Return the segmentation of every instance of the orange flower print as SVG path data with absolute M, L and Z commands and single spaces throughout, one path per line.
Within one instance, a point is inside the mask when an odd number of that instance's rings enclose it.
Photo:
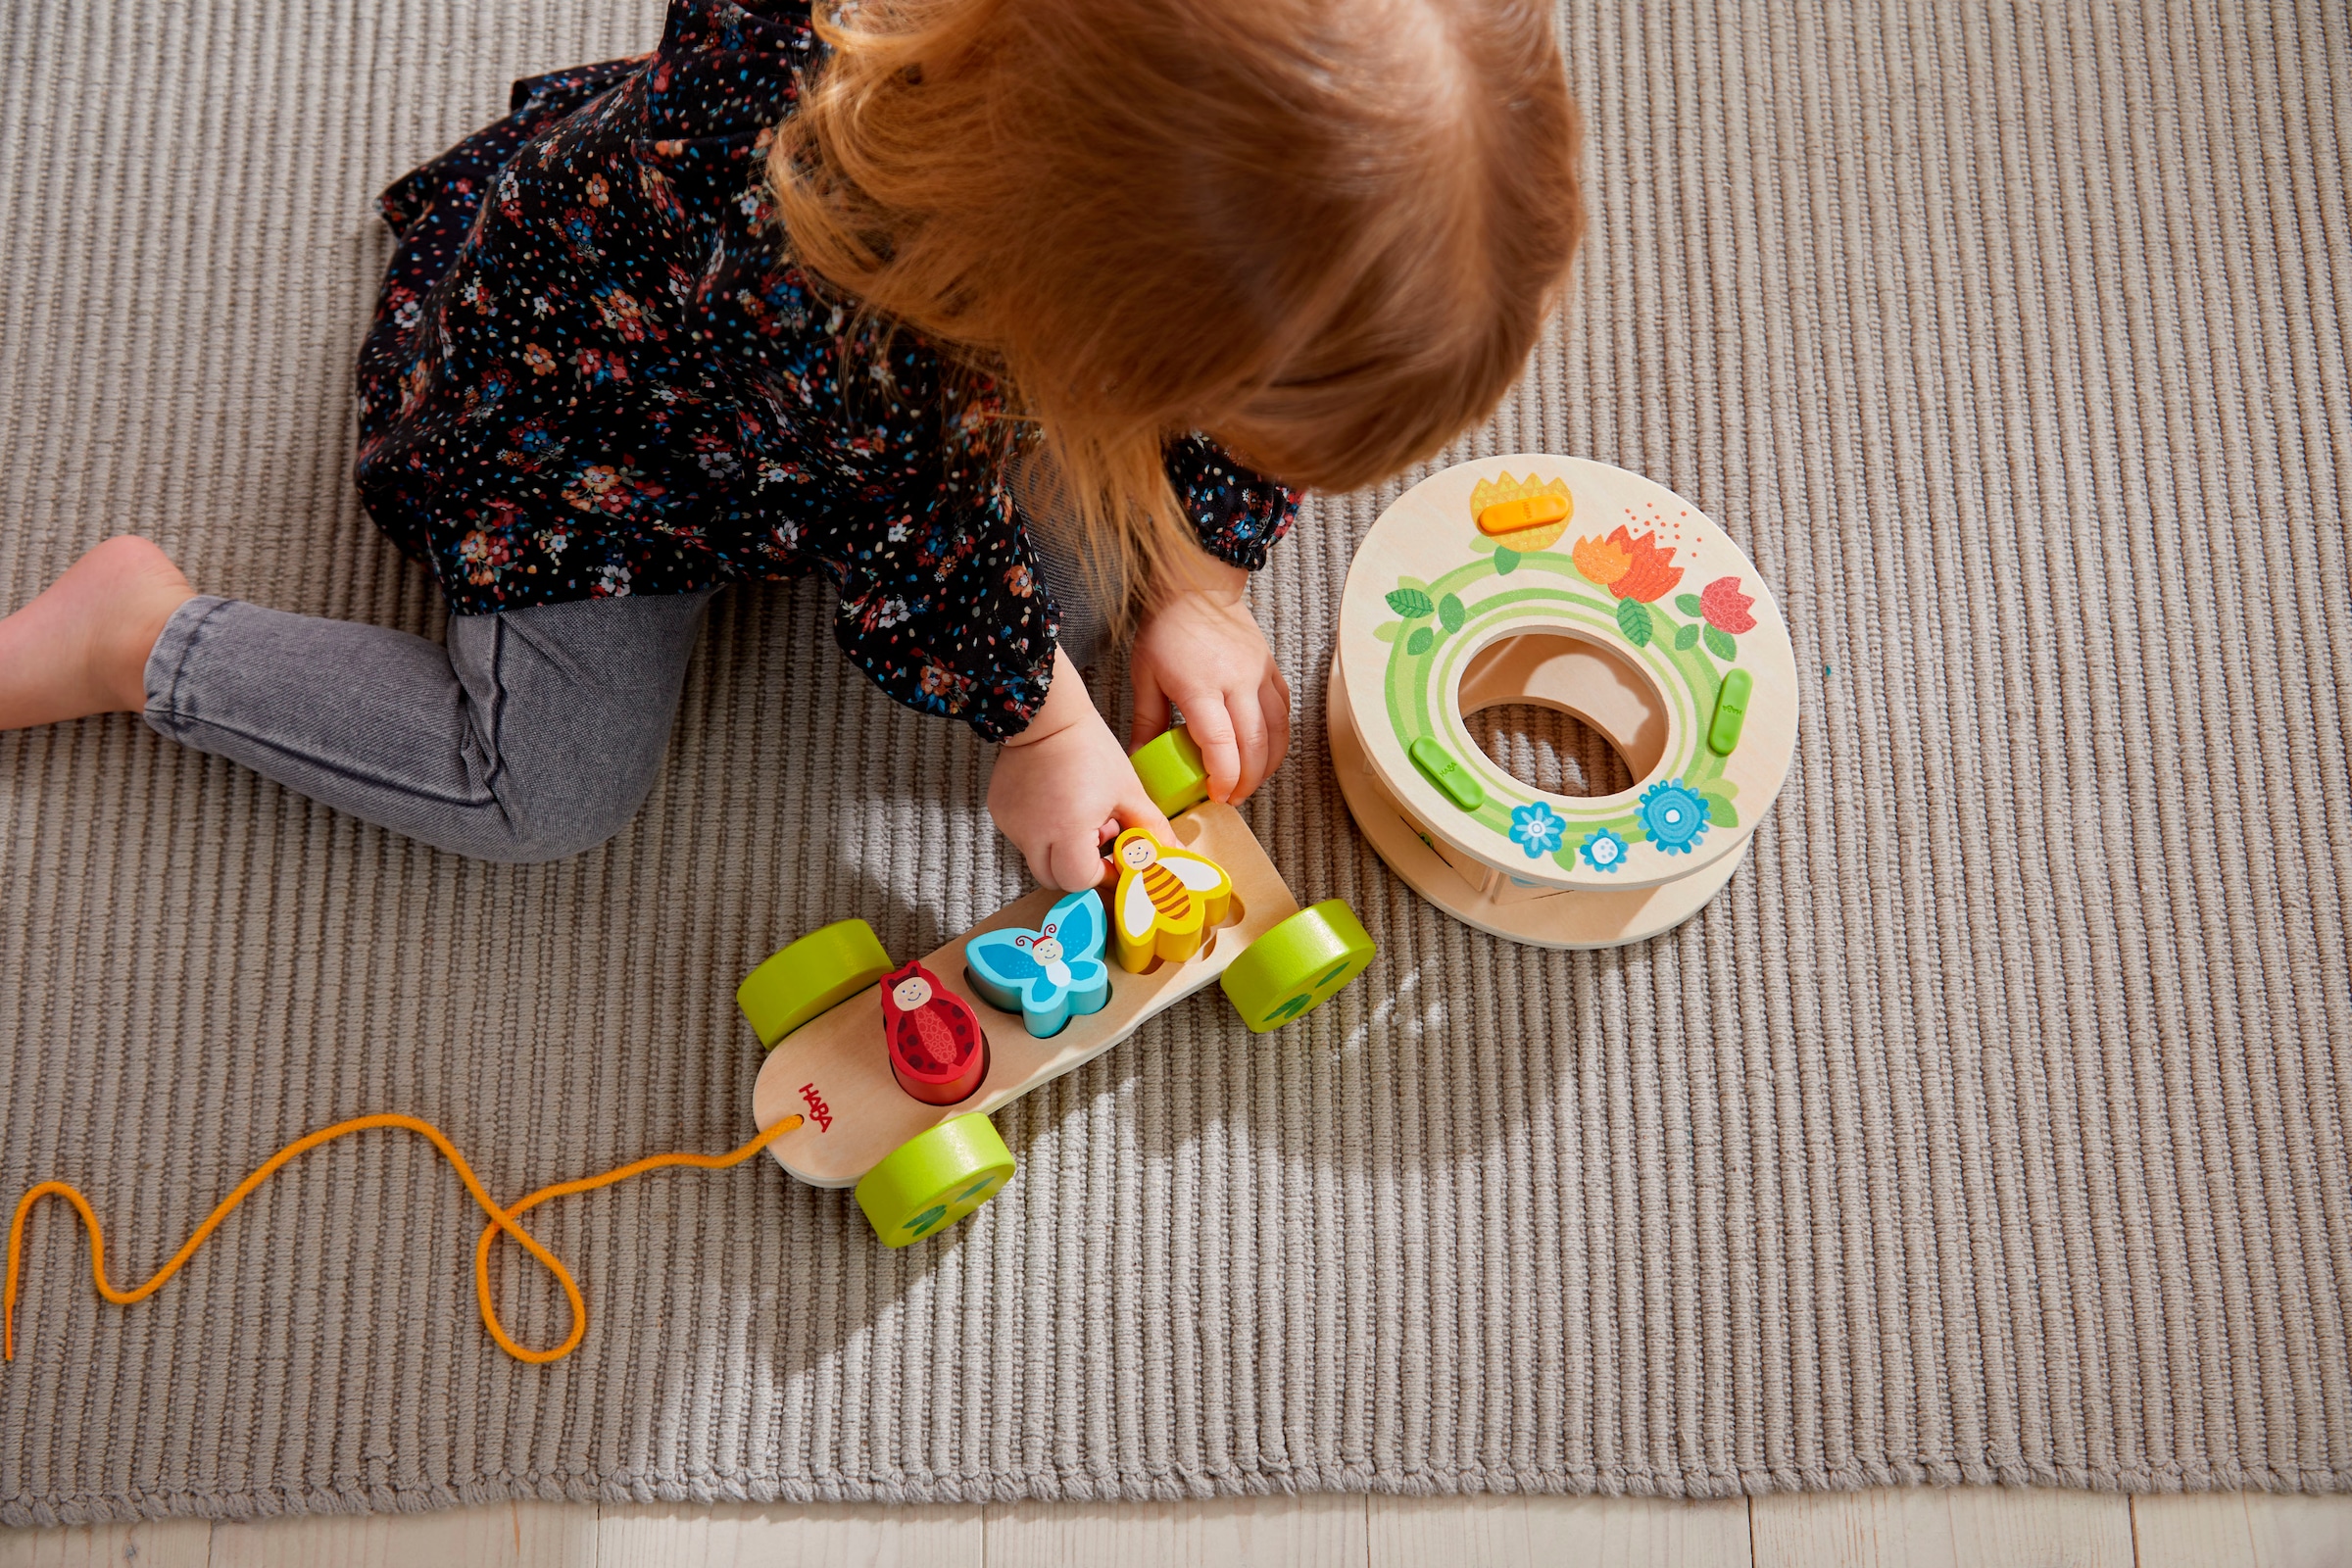
M 557 367 L 557 362 L 550 352 L 536 343 L 524 345 L 522 356 L 525 363 L 535 375 L 545 375 L 553 372 Z
M 575 483 L 564 492 L 564 500 L 576 510 L 601 512 L 616 514 L 627 512 L 636 501 L 656 499 L 665 493 L 665 487 L 657 482 L 644 479 L 639 471 L 625 466 L 626 460 L 621 465 L 588 465 L 581 469 Z
M 625 507 L 625 498 L 616 493 L 623 482 L 619 469 L 608 465 L 591 465 L 582 469 L 574 485 L 564 492 L 565 500 L 578 511 L 602 510 L 616 512 Z
M 1672 564 L 1673 550 L 1659 548 L 1654 541 L 1654 534 L 1646 532 L 1637 538 L 1629 537 L 1627 529 L 1621 525 L 1608 536 L 1608 542 L 1624 552 L 1629 561 L 1628 568 L 1608 585 L 1617 598 L 1650 604 L 1672 591 L 1684 575 L 1683 569 Z
M 592 207 L 603 207 L 609 204 L 609 186 L 602 174 L 591 174 L 586 182 L 586 197 Z
M 415 409 L 423 399 L 432 382 L 432 368 L 429 358 L 420 358 L 411 364 L 401 380 L 403 390 L 402 411 L 404 416 Z
M 1597 586 L 1611 587 L 1626 575 L 1632 564 L 1631 556 L 1616 542 L 1624 537 L 1625 531 L 1621 526 L 1613 536 L 1580 538 L 1573 548 L 1572 558 L 1579 571 Z
M 1755 600 L 1739 592 L 1740 577 L 1728 576 L 1710 583 L 1703 589 L 1699 597 L 1704 618 L 1708 624 L 1726 633 L 1739 634 L 1752 629 L 1756 623 L 1749 611 Z
M 971 677 L 959 673 L 927 657 L 916 680 L 925 707 L 936 712 L 959 711 L 964 705 L 973 684 Z
M 644 341 L 649 335 L 656 340 L 665 340 L 667 334 L 646 318 L 642 305 L 634 295 L 616 287 L 600 290 L 595 296 L 595 303 L 606 325 L 627 341 Z
M 1034 591 L 1034 581 L 1030 568 L 1025 564 L 1015 564 L 1006 575 L 1006 587 L 1013 595 L 1024 598 L 1031 597 Z
M 662 214 L 675 220 L 684 220 L 685 210 L 670 184 L 654 165 L 647 163 L 640 168 L 640 185 L 643 192 Z
M 513 544 L 506 535 L 476 528 L 460 539 L 459 551 L 468 581 L 478 587 L 494 584 L 513 559 Z

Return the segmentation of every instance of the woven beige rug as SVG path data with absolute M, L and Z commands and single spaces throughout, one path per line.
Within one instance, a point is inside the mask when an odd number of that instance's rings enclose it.
M 1317 699 L 1254 822 L 1295 886 L 1351 900 L 1385 944 L 1365 983 L 1302 1027 L 1259 1041 L 1205 996 L 1002 1118 L 1023 1175 L 950 1243 L 885 1253 L 843 1195 L 797 1188 L 771 1167 L 662 1176 L 557 1207 L 540 1230 L 580 1272 L 595 1318 L 582 1351 L 544 1371 L 503 1358 L 473 1317 L 470 1207 L 427 1149 L 388 1134 L 314 1155 L 268 1190 L 160 1297 L 129 1310 L 99 1303 L 61 1207 L 35 1222 L 16 1362 L 0 1371 L 0 1518 L 424 1507 L 494 1497 L 1105 1497 L 1303 1489 L 1730 1492 L 1914 1481 L 2328 1490 L 2352 1484 L 2352 1076 L 2347 320 L 2352 39 L 2342 4 L 1685 4 L 1576 6 L 1566 22 L 1598 199 L 1574 317 L 1472 453 L 1538 447 L 1624 464 L 1673 486 L 1720 518 L 1777 587 L 1808 677 L 1797 769 L 1728 893 L 1687 928 L 1639 948 L 1572 957 L 1503 946 L 1435 913 L 1370 856 L 1333 788 Z M 366 1110 L 407 1109 L 450 1128 L 502 1195 L 670 1147 L 722 1150 L 746 1135 L 759 1052 L 729 1000 L 736 976 L 782 939 L 850 913 L 919 953 L 1022 886 L 979 808 L 981 749 L 874 696 L 830 649 L 815 590 L 731 594 L 696 665 L 664 781 L 637 825 L 606 850 L 549 869 L 494 869 L 413 849 L 116 719 L 0 738 L 0 1202 L 54 1174 L 92 1192 L 118 1278 L 145 1276 L 240 1174 L 298 1132 Z M 13 606 L 110 531 L 151 532 L 208 588 L 298 610 L 429 628 L 432 596 L 355 506 L 350 365 L 386 245 L 368 203 L 388 179 L 502 109 L 510 76 L 651 46 L 657 8 L 571 0 L 8 0 L 0 23 L 0 606 Z M 1385 497 L 1317 505 L 1257 598 L 1298 690 L 1319 694 L 1348 551 Z M 516 1265 L 502 1287 L 534 1338 L 561 1334 L 561 1299 Z

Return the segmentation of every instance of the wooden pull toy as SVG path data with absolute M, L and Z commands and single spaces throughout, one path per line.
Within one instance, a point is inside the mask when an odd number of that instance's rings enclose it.
M 21 1197 L 10 1230 L 0 1306 L 0 1353 L 12 1360 L 27 1218 L 45 1198 L 67 1200 L 90 1233 L 92 1281 L 105 1299 L 128 1306 L 162 1289 L 246 1198 L 284 1165 L 324 1143 L 369 1130 L 397 1128 L 425 1137 L 450 1162 L 488 1221 L 475 1242 L 474 1282 L 485 1329 L 508 1354 L 536 1365 L 562 1359 L 581 1343 L 589 1325 L 584 1293 L 562 1261 L 518 1222 L 540 1204 L 668 1167 L 725 1170 L 765 1149 L 791 1173 L 817 1186 L 851 1186 L 882 1244 L 901 1248 L 950 1227 L 998 1194 L 1016 1166 L 986 1112 L 1093 1059 L 1157 1013 L 1216 980 L 1250 1030 L 1275 1030 L 1337 996 L 1372 961 L 1375 946 L 1344 902 L 1333 899 L 1301 910 L 1244 820 L 1230 806 L 1208 802 L 1199 751 L 1179 727 L 1139 749 L 1138 774 L 1162 811 L 1176 818 L 1177 846 L 1131 833 L 1120 837 L 1120 885 L 1142 888 L 1144 957 L 1111 989 L 1099 895 L 1042 890 L 1013 903 L 920 961 L 896 966 L 863 920 L 844 919 L 810 932 L 761 962 L 737 990 L 738 1004 L 768 1054 L 753 1093 L 758 1134 L 727 1154 L 664 1153 L 537 1191 L 502 1207 L 449 1138 L 426 1122 L 395 1112 L 364 1116 L 318 1130 L 283 1148 L 230 1192 L 156 1274 L 139 1286 L 120 1289 L 108 1278 L 96 1210 L 66 1181 L 43 1181 Z M 569 1333 L 546 1349 L 523 1346 L 505 1330 L 491 1293 L 489 1251 L 505 1235 L 555 1277 L 571 1311 Z M 941 973 L 963 975 L 1000 1023 L 996 1032 Z M 1228 938 L 1201 954 L 1203 931 L 1232 917 Z M 873 1051 L 874 1003 L 878 994 L 886 1050 Z
M 1380 856 L 1425 898 L 1466 922 L 1532 946 L 1592 948 L 1644 940 L 1690 917 L 1729 880 L 1785 780 L 1792 757 L 1798 709 L 1795 659 L 1785 621 L 1751 562 L 1697 509 L 1655 483 L 1602 463 L 1518 454 L 1455 466 L 1407 490 L 1377 519 L 1348 571 L 1328 690 L 1328 721 L 1336 771 L 1352 816 Z M 1602 797 L 1563 797 L 1534 787 L 1488 758 L 1465 724 L 1468 715 L 1506 703 L 1565 711 L 1601 732 L 1639 780 L 1633 789 Z
M 740 997 L 747 1019 L 771 1050 L 754 1090 L 754 1117 L 763 1129 L 796 1122 L 767 1147 L 788 1172 L 815 1186 L 851 1187 L 883 1245 L 901 1248 L 945 1231 L 996 1196 L 1015 1167 L 987 1113 L 1112 1048 L 1152 1017 L 1216 981 L 1248 1029 L 1265 1033 L 1304 1015 L 1346 989 L 1376 956 L 1373 941 L 1342 900 L 1301 908 L 1243 818 L 1231 806 L 1208 801 L 1200 754 L 1180 726 L 1147 743 L 1133 758 L 1140 781 L 1174 827 L 1174 844 L 1132 829 L 1113 843 L 1117 879 L 1108 911 L 1097 893 L 1042 889 L 1014 902 L 913 964 L 893 968 L 863 922 L 838 922 L 810 933 L 760 963 Z M 930 1099 L 932 1075 L 903 1061 L 918 1052 L 977 1065 L 954 1101 Z M 895 1028 L 887 1056 L 872 1051 L 875 991 Z M 959 1017 L 970 1017 L 980 1050 L 961 1056 Z M 1118 970 L 1104 961 L 1106 935 L 1117 945 Z
M 918 962 L 911 962 L 882 977 L 881 1005 L 888 1056 L 896 1082 L 910 1097 L 931 1105 L 953 1105 L 972 1096 L 988 1071 L 987 1042 L 971 1006 Z

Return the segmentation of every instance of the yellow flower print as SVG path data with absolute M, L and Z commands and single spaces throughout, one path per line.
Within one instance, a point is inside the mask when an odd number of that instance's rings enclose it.
M 1573 496 L 1564 479 L 1556 477 L 1545 479 L 1532 471 L 1522 480 L 1506 472 L 1492 480 L 1481 480 L 1473 489 L 1469 508 L 1483 534 L 1495 546 L 1523 554 L 1551 548 L 1564 532 L 1574 510 Z M 1517 527 L 1498 526 L 1490 511 L 1525 517 L 1532 515 L 1547 518 Z M 1510 507 L 1509 503 L 1530 503 L 1524 507 Z

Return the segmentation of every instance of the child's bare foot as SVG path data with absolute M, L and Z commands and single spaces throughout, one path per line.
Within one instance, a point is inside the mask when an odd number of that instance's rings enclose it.
M 0 731 L 49 723 L 104 712 L 141 710 L 145 708 L 144 667 L 150 651 L 175 609 L 195 594 L 186 579 L 155 544 L 137 536 L 118 536 L 90 550 L 44 592 L 0 622 Z

